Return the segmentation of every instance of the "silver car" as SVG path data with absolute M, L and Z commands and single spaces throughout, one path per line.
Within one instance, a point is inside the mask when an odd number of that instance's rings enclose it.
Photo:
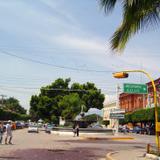
M 35 133 L 39 133 L 38 125 L 29 125 L 28 129 L 28 133 L 35 132 Z

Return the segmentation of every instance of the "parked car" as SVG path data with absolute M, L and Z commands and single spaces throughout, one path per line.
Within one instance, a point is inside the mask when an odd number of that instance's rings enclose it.
M 149 127 L 146 127 L 146 132 L 147 130 L 146 134 L 151 135 L 155 135 L 155 125 L 153 125 Z
M 16 129 L 22 129 L 24 126 L 21 122 L 16 122 Z
M 133 133 L 140 134 L 138 133 L 142 134 L 147 133 L 147 132 L 146 128 L 142 128 L 139 126 L 135 126 L 137 127 L 133 127 L 132 133 Z
M 130 130 L 128 127 L 126 127 L 120 126 L 118 131 L 123 133 L 127 133 L 128 132 L 129 134 Z
M 46 134 L 47 133 L 51 133 L 51 132 L 55 125 L 53 124 L 48 124 L 45 129 Z
M 39 133 L 39 131 L 38 126 L 33 124 L 34 125 L 29 125 L 28 129 L 28 133 L 35 132 L 35 133 Z
M 25 123 L 24 126 L 26 128 L 30 127 L 29 126 L 29 123 Z

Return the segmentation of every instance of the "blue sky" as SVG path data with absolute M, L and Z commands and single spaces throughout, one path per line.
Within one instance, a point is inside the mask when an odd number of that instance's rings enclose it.
M 159 43 L 160 30 L 158 28 L 152 28 L 148 29 L 144 32 L 138 34 L 130 40 L 124 52 L 121 56 L 113 55 L 110 49 L 109 41 L 116 28 L 120 23 L 121 19 L 121 10 L 119 6 L 116 9 L 112 14 L 106 16 L 99 6 L 97 0 L 82 0 L 80 1 L 70 0 L 5 0 L 5 1 L 1 0 L 0 3 L 0 94 L 4 94 L 9 97 L 12 96 L 20 100 L 21 105 L 28 109 L 31 95 L 39 93 L 39 88 L 49 84 L 59 77 L 66 78 L 71 77 L 72 82 L 77 82 L 84 83 L 88 81 L 94 82 L 102 91 L 105 94 L 115 94 L 115 87 L 117 83 L 121 84 L 125 82 L 144 83 L 148 81 L 143 75 L 137 74 L 133 74 L 126 80 L 117 80 L 112 77 L 112 72 L 127 69 L 144 69 L 149 72 L 155 78 L 159 77 L 160 68 L 159 62 L 160 56 L 159 52 L 160 48 Z M 72 70 L 57 67 L 77 68 L 79 70 Z M 32 61 L 22 60 L 21 58 L 34 60 Z M 95 70 L 93 71 L 79 71 L 81 70 Z M 107 71 L 105 72 L 94 72 L 96 71 Z M 35 61 L 41 62 L 36 64 Z

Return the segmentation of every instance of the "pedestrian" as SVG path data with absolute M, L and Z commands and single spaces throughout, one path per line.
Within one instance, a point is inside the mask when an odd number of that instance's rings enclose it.
M 116 131 L 115 126 L 115 122 L 112 126 L 113 135 L 115 135 Z
M 74 123 L 73 128 L 73 137 L 75 137 L 76 133 L 76 127 Z
M 12 127 L 10 119 L 6 125 L 6 133 L 5 131 L 6 135 L 5 140 L 5 144 L 13 144 L 12 143 Z M 9 142 L 8 139 L 8 137 L 9 138 Z M 8 143 L 7 142 L 8 140 Z
M 122 130 L 123 128 L 123 133 L 126 134 L 127 130 L 127 126 L 125 125 L 124 124 Z
M 3 133 L 4 131 L 3 124 L 4 123 L 0 122 L 0 144 L 2 144 L 3 138 Z
M 79 135 L 79 125 L 77 123 L 76 128 L 76 132 L 78 138 Z

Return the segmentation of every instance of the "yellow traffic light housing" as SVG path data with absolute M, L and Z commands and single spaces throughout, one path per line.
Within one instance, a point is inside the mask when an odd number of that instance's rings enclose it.
M 116 78 L 127 78 L 129 76 L 128 73 L 124 72 L 115 72 L 117 73 L 113 73 L 113 77 Z

